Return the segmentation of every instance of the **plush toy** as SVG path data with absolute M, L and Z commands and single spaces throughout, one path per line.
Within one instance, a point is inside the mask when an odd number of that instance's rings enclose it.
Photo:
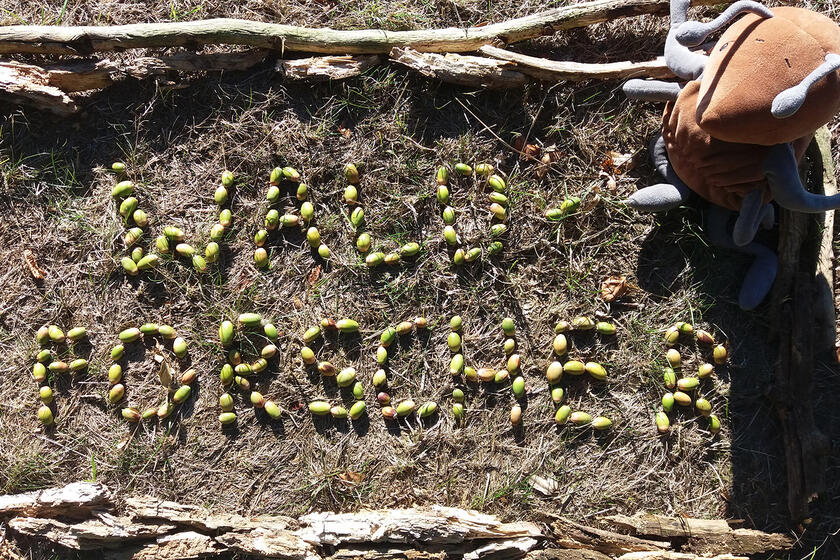
M 623 88 L 629 98 L 666 102 L 661 133 L 651 144 L 651 155 L 655 166 L 668 182 L 640 189 L 625 202 L 641 211 L 660 211 L 680 206 L 694 193 L 709 202 L 705 230 L 713 244 L 741 251 L 755 257 L 741 289 L 738 302 L 744 310 L 758 306 L 771 288 L 777 269 L 777 254 L 753 239 L 759 227 L 771 228 L 775 220 L 772 201 L 789 210 L 812 213 L 840 208 L 840 195 L 824 196 L 807 193 L 800 180 L 797 166 L 816 129 L 830 121 L 840 108 L 840 29 L 830 18 L 806 9 L 791 7 L 768 8 L 750 0 L 737 1 L 710 23 L 686 21 L 690 0 L 671 0 L 671 26 L 664 46 L 667 65 L 683 83 L 631 79 Z M 709 36 L 743 14 L 711 48 L 694 50 Z

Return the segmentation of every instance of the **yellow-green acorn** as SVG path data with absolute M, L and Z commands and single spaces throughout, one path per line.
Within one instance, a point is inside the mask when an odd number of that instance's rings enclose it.
M 50 340 L 55 343 L 59 343 L 64 342 L 65 338 L 65 334 L 58 326 L 54 325 L 49 325 L 47 332 Z
M 568 345 L 566 336 L 562 334 L 557 334 L 554 339 L 552 345 L 553 349 L 556 354 L 561 356 L 567 353 Z
M 310 411 L 313 415 L 323 416 L 329 414 L 331 408 L 328 402 L 322 401 L 314 401 L 310 402 L 308 406 Z
M 563 366 L 564 373 L 577 376 L 577 375 L 581 375 L 586 372 L 586 367 L 584 363 L 580 361 L 576 360 L 571 360 L 566 362 Z
M 604 335 L 608 336 L 616 334 L 616 327 L 612 323 L 606 322 L 597 322 L 596 325 L 596 329 L 598 333 Z
M 491 202 L 496 203 L 504 207 L 508 205 L 508 198 L 503 194 L 495 191 L 488 194 L 488 198 Z
M 234 176 L 232 172 L 228 170 L 224 170 L 221 176 L 221 182 L 225 187 L 229 187 L 233 185 L 234 181 Z
M 443 230 L 443 235 L 444 239 L 448 245 L 453 246 L 457 244 L 457 235 L 456 231 L 452 225 L 446 225 Z
M 361 227 L 364 223 L 365 219 L 365 213 L 363 207 L 356 207 L 352 212 L 350 218 L 351 224 L 357 229 Z
M 175 408 L 175 403 L 166 399 L 157 409 L 157 415 L 159 419 L 166 419 L 171 415 Z
M 363 400 L 364 396 L 364 388 L 360 381 L 356 381 L 353 385 L 352 392 L 354 396 L 358 400 Z
M 138 274 L 138 269 L 137 265 L 133 259 L 127 256 L 121 259 L 121 264 L 125 272 L 129 275 L 133 276 Z
M 593 362 L 587 362 L 585 365 L 586 372 L 590 374 L 590 376 L 599 381 L 606 381 L 607 373 L 604 367 L 600 364 Z
M 263 408 L 268 415 L 273 419 L 276 420 L 280 418 L 282 414 L 282 412 L 278 405 L 272 401 L 265 401 Z
M 296 190 L 296 198 L 300 201 L 305 201 L 307 197 L 308 193 L 308 186 L 304 183 L 300 183 Z
M 592 418 L 589 414 L 584 412 L 576 411 L 569 416 L 569 420 L 574 424 L 578 426 L 581 426 L 589 424 L 592 422 Z
M 322 243 L 318 248 L 317 250 L 318 254 L 322 259 L 327 260 L 330 258 L 331 254 L 329 249 L 327 245 Z
M 315 210 L 313 204 L 307 201 L 302 203 L 300 210 L 301 218 L 307 223 L 311 221 L 314 216 Z
M 336 322 L 336 326 L 339 331 L 343 333 L 351 333 L 359 331 L 359 325 L 356 321 L 349 319 L 342 319 Z
M 428 401 L 420 406 L 418 409 L 418 416 L 421 418 L 426 418 L 432 416 L 437 410 L 438 406 L 436 402 L 432 401 Z
M 263 408 L 265 404 L 265 399 L 262 394 L 256 391 L 252 391 L 250 394 L 250 401 L 255 408 Z
M 384 262 L 385 258 L 384 253 L 380 252 L 375 252 L 368 255 L 365 260 L 367 266 L 372 268 L 380 265 Z
M 45 325 L 45 326 L 40 327 L 36 333 L 36 340 L 40 346 L 46 346 L 50 341 L 49 331 L 49 327 Z
M 567 215 L 572 213 L 576 211 L 580 205 L 581 199 L 577 197 L 568 197 L 562 201 L 559 208 L 563 215 Z
M 221 369 L 220 374 L 220 380 L 223 386 L 227 387 L 233 383 L 234 379 L 234 371 L 233 367 L 229 364 L 224 364 Z
M 671 412 L 675 403 L 674 395 L 670 392 L 668 392 L 663 395 L 661 401 L 664 412 Z
M 158 334 L 165 339 L 172 339 L 176 338 L 177 334 L 174 328 L 168 325 L 160 325 L 158 329 Z
M 144 251 L 142 247 L 138 246 L 131 251 L 131 257 L 135 262 L 136 263 L 140 261 L 143 257 Z
M 505 335 L 509 336 L 513 336 L 515 332 L 515 325 L 513 319 L 509 317 L 505 317 L 501 323 L 501 327 Z
M 304 363 L 310 365 L 314 364 L 317 360 L 313 350 L 310 348 L 305 346 L 301 348 L 301 357 Z
M 126 407 L 121 410 L 121 414 L 124 419 L 129 422 L 140 422 L 141 416 L 139 410 L 133 407 Z
M 223 425 L 229 425 L 235 422 L 237 418 L 236 414 L 233 412 L 224 412 L 219 415 L 219 422 Z
M 699 379 L 692 377 L 688 377 L 686 378 L 682 378 L 677 381 L 677 386 L 680 391 L 686 392 L 690 392 L 696 389 L 699 385 Z
M 669 389 L 674 389 L 676 386 L 676 375 L 675 370 L 669 367 L 663 368 L 663 379 L 665 386 Z
M 192 256 L 192 263 L 195 270 L 200 273 L 205 273 L 207 270 L 207 263 L 205 258 L 197 254 Z
M 219 242 L 223 239 L 226 231 L 225 227 L 221 224 L 217 223 L 212 226 L 210 232 L 210 237 L 212 241 Z
M 402 246 L 400 250 L 401 255 L 405 257 L 414 257 L 419 253 L 420 249 L 420 245 L 415 242 L 411 242 Z
M 273 344 L 269 344 L 262 347 L 260 352 L 260 356 L 265 359 L 269 359 L 276 355 L 277 351 L 277 347 Z
M 155 254 L 150 254 L 141 258 L 137 263 L 137 271 L 143 271 L 148 270 L 154 268 L 159 262 L 159 256 Z
M 156 249 L 162 254 L 168 254 L 170 251 L 169 242 L 165 236 L 158 236 L 155 241 Z
M 488 183 L 492 189 L 496 192 L 503 193 L 506 189 L 506 185 L 504 180 L 498 175 L 491 175 L 488 179 Z
M 450 202 L 450 193 L 448 187 L 445 185 L 439 185 L 437 189 L 436 196 L 438 201 L 441 205 L 448 206 Z
M 556 424 L 561 425 L 565 424 L 569 418 L 572 413 L 571 408 L 567 405 L 563 405 L 557 409 L 554 418 Z
M 375 373 L 372 380 L 374 387 L 378 387 L 377 388 L 385 386 L 387 383 L 387 373 L 382 369 L 378 369 Z
M 125 163 L 117 161 L 118 162 L 113 162 L 111 165 L 111 170 L 115 173 L 119 175 L 125 173 L 126 168 Z
M 371 244 L 371 236 L 367 233 L 361 233 L 356 241 L 356 246 L 358 251 L 362 253 L 366 253 L 369 251 Z
M 562 387 L 558 386 L 551 387 L 551 396 L 552 400 L 555 404 L 559 404 L 563 401 L 564 395 L 564 391 Z
M 454 252 L 453 257 L 453 263 L 459 266 L 465 263 L 465 257 L 466 253 L 463 249 L 459 248 Z
M 675 403 L 681 406 L 685 406 L 686 407 L 691 405 L 692 401 L 690 395 L 681 391 L 674 392 L 674 397 Z
M 272 341 L 276 341 L 278 337 L 278 332 L 274 324 L 270 323 L 266 323 L 264 326 L 264 333 L 267 338 Z
M 44 349 L 38 352 L 37 358 L 37 362 L 44 364 L 48 363 L 52 361 L 52 352 L 48 349 Z
M 247 376 L 255 372 L 250 364 L 246 363 L 238 363 L 234 368 L 234 372 L 242 376 Z
M 397 415 L 401 417 L 405 417 L 411 415 L 415 409 L 415 405 L 414 401 L 410 399 L 406 399 L 399 404 L 396 408 Z
M 495 224 L 490 227 L 490 232 L 493 237 L 498 237 L 504 235 L 507 231 L 507 226 L 504 224 Z
M 387 348 L 393 343 L 397 336 L 397 330 L 393 327 L 388 327 L 380 334 L 380 342 L 381 346 Z
M 518 354 L 513 354 L 509 356 L 506 365 L 506 367 L 509 372 L 514 373 L 519 371 L 521 362 L 521 356 Z
M 366 407 L 365 402 L 360 400 L 354 403 L 351 407 L 349 411 L 349 415 L 352 420 L 357 420 L 366 414 Z
M 311 342 L 317 338 L 321 334 L 321 330 L 320 326 L 313 326 L 306 330 L 303 336 L 303 339 L 305 343 Z
M 655 417 L 655 421 L 657 428 L 658 432 L 663 434 L 668 432 L 670 428 L 670 421 L 666 413 L 661 411 L 656 413 Z
M 438 168 L 436 175 L 436 183 L 439 185 L 447 185 L 449 177 L 449 173 L 447 168 L 443 166 Z
M 676 326 L 671 326 L 666 330 L 665 335 L 665 342 L 667 346 L 672 346 L 677 343 L 679 338 L 680 332 Z
M 558 383 L 562 379 L 563 375 L 564 369 L 561 363 L 557 361 L 552 361 L 549 365 L 546 370 L 546 377 L 549 384 L 553 384 Z
M 511 424 L 516 425 L 520 424 L 521 420 L 522 412 L 521 405 L 516 404 L 511 407 L 510 418 Z
M 158 411 L 157 407 L 151 407 L 144 410 L 141 414 L 141 420 L 149 420 L 157 417 L 157 413 Z
M 232 224 L 232 212 L 228 209 L 223 209 L 219 215 L 219 223 L 226 228 L 229 228 Z
M 342 370 L 339 373 L 336 378 L 336 382 L 338 386 L 343 388 L 351 386 L 356 380 L 356 371 L 353 367 L 349 367 Z
M 475 171 L 477 175 L 486 176 L 492 174 L 494 169 L 492 165 L 485 163 L 480 163 L 475 166 Z
M 608 418 L 602 416 L 598 416 L 592 420 L 591 424 L 594 429 L 600 431 L 604 431 L 609 429 L 612 425 L 612 421 Z
M 300 222 L 299 216 L 292 214 L 284 214 L 280 220 L 282 225 L 286 227 L 291 227 L 298 226 Z
M 33 379 L 37 382 L 42 382 L 46 380 L 47 376 L 47 369 L 45 365 L 39 362 L 38 362 L 33 365 Z
M 69 370 L 73 372 L 78 372 L 83 370 L 87 368 L 88 364 L 87 359 L 79 358 L 72 361 L 69 365 Z
M 110 384 L 114 385 L 118 383 L 122 380 L 122 368 L 120 364 L 115 364 L 110 365 L 108 372 L 108 379 Z
M 184 240 L 185 236 L 185 232 L 181 228 L 174 226 L 165 226 L 164 229 L 164 236 L 169 240 L 180 242 Z
M 467 164 L 463 163 L 457 163 L 454 168 L 457 174 L 463 176 L 467 176 L 471 175 L 473 171 L 471 166 Z
M 464 256 L 464 260 L 469 263 L 473 262 L 477 260 L 481 257 L 482 251 L 478 246 L 467 251 Z
M 501 384 L 508 380 L 510 376 L 510 372 L 506 369 L 503 369 L 496 372 L 494 376 L 493 381 L 498 384 Z
M 220 186 L 216 188 L 214 194 L 214 198 L 215 202 L 219 205 L 223 205 L 227 203 L 228 199 L 228 189 L 224 186 Z
M 182 358 L 186 356 L 187 352 L 187 343 L 184 338 L 178 337 L 173 342 L 173 351 L 178 358 Z
M 463 354 L 457 353 L 452 358 L 450 362 L 450 374 L 454 376 L 460 375 L 463 370 L 464 366 L 464 358 Z
M 124 237 L 124 242 L 126 247 L 129 248 L 131 247 L 141 239 L 143 235 L 143 230 L 138 227 L 130 228 L 126 233 Z
M 516 347 L 516 341 L 512 338 L 506 338 L 503 344 L 503 348 L 506 355 L 511 355 L 515 351 Z
M 474 382 L 478 380 L 478 373 L 475 368 L 465 365 L 464 370 L 464 376 L 467 382 Z
M 217 262 L 220 251 L 220 246 L 214 241 L 210 241 L 205 248 L 205 259 L 207 263 L 213 263 Z
M 38 408 L 37 414 L 39 421 L 45 426 L 51 425 L 54 421 L 52 410 L 46 405 L 43 405 Z
M 132 194 L 134 191 L 135 186 L 133 182 L 125 180 L 118 183 L 113 187 L 112 192 L 112 197 L 116 199 L 123 198 Z
M 357 203 L 358 199 L 358 192 L 357 188 L 353 185 L 348 185 L 345 189 L 343 197 L 346 204 L 353 205 Z
M 517 376 L 513 381 L 511 385 L 512 391 L 516 398 L 522 398 L 525 393 L 525 384 L 523 376 Z
M 507 211 L 504 206 L 503 206 L 495 202 L 489 206 L 490 211 L 494 216 L 498 220 L 502 221 L 506 220 L 507 216 Z
M 181 256 L 188 258 L 194 256 L 196 252 L 195 248 L 191 245 L 187 243 L 178 243 L 175 248 L 175 252 Z
M 725 363 L 727 359 L 727 352 L 726 348 L 723 344 L 719 344 L 714 347 L 713 354 L 714 363 L 720 365 Z
M 311 227 L 307 229 L 306 235 L 307 241 L 312 248 L 316 249 L 320 246 L 321 242 L 321 238 L 319 230 L 315 227 Z
M 142 333 L 139 328 L 133 327 L 124 330 L 119 333 L 119 339 L 123 342 L 133 342 L 138 340 L 142 337 Z
M 464 407 L 462 403 L 458 402 L 452 404 L 452 408 L 453 416 L 456 424 L 460 425 L 463 421 L 464 415 Z
M 446 206 L 442 213 L 442 219 L 446 225 L 450 225 L 454 224 L 456 217 L 454 209 L 450 206 Z
M 702 397 L 695 400 L 695 407 L 698 413 L 704 416 L 711 416 L 711 405 L 709 401 Z
M 387 349 L 383 346 L 379 346 L 376 353 L 376 361 L 381 365 L 387 361 L 388 355 Z
M 237 320 L 240 326 L 247 328 L 258 328 L 261 324 L 262 318 L 260 314 L 254 313 L 243 313 L 238 316 Z
M 339 420 L 343 420 L 347 418 L 348 414 L 347 410 L 342 406 L 338 405 L 331 408 L 329 412 L 334 419 Z
M 566 332 L 570 330 L 571 326 L 569 322 L 562 320 L 556 324 L 555 329 L 554 329 L 557 334 L 561 333 Z
M 120 401 L 123 397 L 125 393 L 125 387 L 119 383 L 111 387 L 108 394 L 108 399 L 111 404 L 114 404 Z
M 401 259 L 400 253 L 396 252 L 391 252 L 386 254 L 383 260 L 385 264 L 390 265 L 395 265 L 399 263 Z
M 66 362 L 60 361 L 53 361 L 47 366 L 49 370 L 54 373 L 63 373 L 69 370 L 69 366 Z
M 595 322 L 591 318 L 583 316 L 577 316 L 572 321 L 572 327 L 576 330 L 591 330 L 595 328 Z
M 698 378 L 703 379 L 708 377 L 713 374 L 714 370 L 714 366 L 708 363 L 704 363 L 699 366 L 698 371 Z
M 459 388 L 455 388 L 452 393 L 452 398 L 454 402 L 458 402 L 463 403 L 465 398 L 464 391 Z
M 111 349 L 110 356 L 112 360 L 116 361 L 122 358 L 124 354 L 124 349 L 125 351 L 124 345 L 120 344 L 115 346 Z
M 186 400 L 190 395 L 192 389 L 190 385 L 183 385 L 174 393 L 173 398 L 173 403 L 179 404 Z
M 447 342 L 450 351 L 455 352 L 460 352 L 462 343 L 460 335 L 456 332 L 453 331 L 448 335 Z
M 672 348 L 666 352 L 666 359 L 669 364 L 672 368 L 676 368 L 680 367 L 681 363 L 681 357 L 679 352 L 676 349 Z
M 719 432 L 721 427 L 720 421 L 716 415 L 710 414 L 708 418 L 709 423 L 708 428 L 713 435 Z
M 346 181 L 351 184 L 357 184 L 359 181 L 359 172 L 355 164 L 351 163 L 347 163 L 344 168 L 344 176 Z
M 270 185 L 266 192 L 266 200 L 272 203 L 276 202 L 279 200 L 281 192 L 279 188 L 275 185 Z
M 42 386 L 39 390 L 39 395 L 41 399 L 44 404 L 50 404 L 53 400 L 53 393 L 52 389 L 48 386 Z

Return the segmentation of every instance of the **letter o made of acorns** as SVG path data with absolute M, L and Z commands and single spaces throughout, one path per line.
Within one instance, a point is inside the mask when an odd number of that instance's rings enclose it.
M 279 335 L 274 323 L 263 321 L 262 315 L 256 313 L 246 312 L 238 315 L 235 326 L 231 320 L 224 320 L 219 326 L 219 337 L 222 347 L 226 352 L 226 361 L 220 370 L 220 381 L 224 391 L 219 399 L 221 411 L 219 420 L 223 427 L 236 423 L 235 402 L 231 390 L 238 389 L 248 396 L 248 400 L 255 409 L 263 409 L 271 419 L 276 420 L 282 416 L 282 410 L 274 401 L 268 400 L 258 391 L 252 390 L 250 377 L 268 369 L 270 360 L 276 356 L 278 350 L 275 344 Z M 255 354 L 259 348 L 258 354 L 251 362 L 247 359 L 250 350 Z
M 132 327 L 122 330 L 118 336 L 120 343 L 111 348 L 110 355 L 112 362 L 107 374 L 110 387 L 107 396 L 108 403 L 113 406 L 120 406 L 126 398 L 127 390 L 124 380 L 126 371 L 124 367 L 127 345 L 142 344 L 147 340 L 155 338 L 155 361 L 160 365 L 159 378 L 162 388 L 167 392 L 158 406 L 142 407 L 131 405 L 121 407 L 120 414 L 128 422 L 135 423 L 141 420 L 150 421 L 156 418 L 162 420 L 171 416 L 177 406 L 183 403 L 190 397 L 192 390 L 191 384 L 197 379 L 197 372 L 192 367 L 178 376 L 177 384 L 172 375 L 172 369 L 163 351 L 165 347 L 164 341 L 171 341 L 171 351 L 180 363 L 188 356 L 187 341 L 178 335 L 175 329 L 168 325 L 160 325 L 153 323 L 146 323 L 138 327 Z

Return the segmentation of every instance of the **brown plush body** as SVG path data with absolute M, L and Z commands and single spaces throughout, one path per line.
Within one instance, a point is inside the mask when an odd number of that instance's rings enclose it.
M 703 77 L 696 108 L 698 125 L 713 137 L 725 141 L 768 146 L 791 141 L 811 135 L 817 128 L 830 121 L 840 109 L 840 72 L 834 72 L 812 86 L 806 101 L 796 114 L 796 119 L 779 119 L 772 116 L 768 108 L 776 95 L 799 83 L 824 61 L 828 53 L 840 53 L 840 28 L 830 18 L 803 8 L 780 7 L 772 9 L 774 18 L 762 18 L 754 14 L 746 14 L 727 28 L 710 53 Z M 689 177 L 682 177 L 690 186 Z
M 662 133 L 671 164 L 679 177 L 699 196 L 717 205 L 730 210 L 739 210 L 744 196 L 755 189 L 761 189 L 765 203 L 771 200 L 769 189 L 762 165 L 769 152 L 769 146 L 756 144 L 727 142 L 713 137 L 698 124 L 696 116 L 697 98 L 702 90 L 701 83 L 695 80 L 686 84 L 676 101 L 667 103 L 664 111 Z M 797 162 L 801 159 L 812 137 L 812 130 L 807 135 L 793 141 Z

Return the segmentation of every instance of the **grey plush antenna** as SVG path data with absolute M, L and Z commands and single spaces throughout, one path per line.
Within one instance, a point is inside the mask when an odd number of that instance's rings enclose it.
M 688 9 L 690 5 L 690 0 L 672 0 L 670 7 L 670 26 L 665 45 L 665 58 L 667 67 L 678 77 L 685 80 L 692 80 L 697 78 L 702 74 L 708 59 L 705 54 L 694 52 L 680 43 L 676 38 L 677 29 L 686 23 Z
M 695 47 L 701 45 L 709 35 L 721 29 L 742 13 L 752 13 L 765 18 L 773 18 L 772 10 L 753 0 L 739 0 L 728 7 L 725 11 L 712 21 L 707 23 L 692 21 L 688 21 L 680 25 L 676 33 L 677 41 L 682 45 L 688 47 Z
M 818 81 L 840 68 L 840 55 L 831 53 L 825 56 L 825 62 L 803 79 L 803 81 L 796 85 L 779 93 L 774 99 L 771 106 L 771 112 L 773 116 L 780 119 L 789 117 L 796 113 L 805 102 L 809 89 Z
M 802 184 L 798 170 L 798 166 L 792 145 L 788 143 L 776 145 L 769 149 L 763 165 L 763 170 L 773 198 L 780 206 L 789 210 L 807 213 L 818 213 L 840 208 L 840 193 L 830 196 L 811 193 L 806 190 Z

